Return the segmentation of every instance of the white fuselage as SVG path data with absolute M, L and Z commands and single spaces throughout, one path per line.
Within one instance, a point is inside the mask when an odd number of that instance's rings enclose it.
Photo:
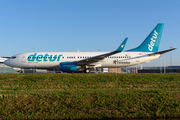
M 161 38 L 163 28 L 164 24 L 162 23 L 158 23 L 154 29 L 152 31 L 146 38 L 138 47 L 122 52 L 124 48 L 128 38 L 125 38 L 123 41 L 115 51 L 109 52 L 35 52 L 18 54 L 13 56 L 9 59 L 4 62 L 7 66 L 8 65 L 12 67 L 25 68 L 59 68 L 63 71 L 73 71 L 82 70 L 82 68 L 85 72 L 87 69 L 94 68 L 113 68 L 130 66 L 148 62 L 155 59 L 159 58 L 161 53 L 162 54 L 175 49 L 158 52 L 159 45 Z
M 24 53 L 15 55 L 9 59 L 4 62 L 7 66 L 8 65 L 12 67 L 25 68 L 57 68 L 61 67 L 58 65 L 62 62 L 74 62 L 89 58 L 103 54 L 107 53 L 109 52 L 34 52 L 30 53 Z M 160 54 L 157 54 L 152 56 L 148 56 L 149 53 L 145 52 L 121 52 L 108 57 L 105 57 L 104 59 L 97 62 L 87 64 L 87 66 L 92 66 L 102 68 L 113 68 L 129 66 L 135 65 L 143 63 L 146 63 L 152 60 L 156 59 L 160 57 Z

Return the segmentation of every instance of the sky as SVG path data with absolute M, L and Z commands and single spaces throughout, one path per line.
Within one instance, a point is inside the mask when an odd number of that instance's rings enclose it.
M 28 0 L 0 0 L 0 51 L 0 56 L 10 56 L 21 53 L 30 52 L 62 52 L 89 51 L 95 52 L 96 51 L 112 51 L 116 49 L 127 36 L 128 40 L 125 47 L 126 50 L 139 46 L 155 26 L 159 23 L 164 23 L 164 27 L 160 44 L 159 51 L 165 50 L 171 47 L 178 48 L 175 50 L 165 54 L 159 59 L 143 64 L 144 67 L 149 66 L 154 67 L 164 65 L 171 65 L 171 53 L 172 55 L 172 65 L 180 65 L 179 57 L 180 49 L 180 6 L 180 1 L 178 0 L 105 0 Z

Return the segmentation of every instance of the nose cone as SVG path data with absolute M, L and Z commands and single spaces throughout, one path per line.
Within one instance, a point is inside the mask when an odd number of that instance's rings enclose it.
M 8 59 L 9 60 L 5 60 L 3 63 L 6 65 L 11 66 L 10 64 L 10 60 Z

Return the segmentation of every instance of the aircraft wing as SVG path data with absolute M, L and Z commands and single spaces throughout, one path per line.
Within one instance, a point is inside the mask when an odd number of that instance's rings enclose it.
M 104 58 L 109 56 L 112 55 L 116 54 L 117 53 L 122 52 L 124 48 L 128 38 L 125 38 L 124 40 L 116 50 L 112 52 L 104 54 L 99 55 L 89 58 L 78 61 L 75 62 L 79 65 L 86 65 L 92 63 L 97 62 L 104 59 Z

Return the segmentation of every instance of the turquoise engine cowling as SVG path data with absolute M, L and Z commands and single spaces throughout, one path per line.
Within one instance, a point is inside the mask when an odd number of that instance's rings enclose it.
M 73 62 L 63 62 L 59 64 L 61 71 L 77 71 L 77 63 Z

